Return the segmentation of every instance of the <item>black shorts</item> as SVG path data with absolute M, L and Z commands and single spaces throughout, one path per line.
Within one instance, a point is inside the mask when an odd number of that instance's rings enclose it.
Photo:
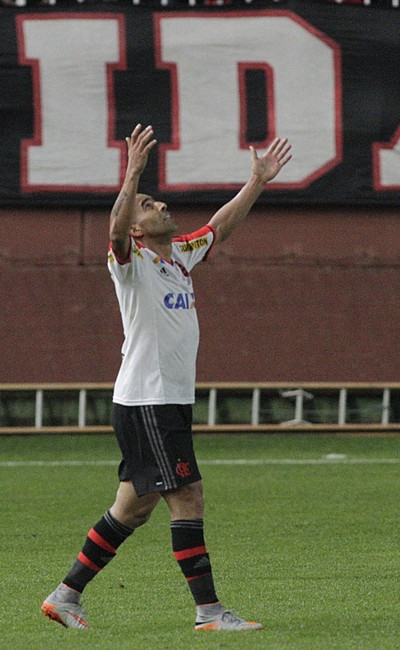
M 113 403 L 113 425 L 123 458 L 118 471 L 120 481 L 131 480 L 139 497 L 149 493 L 172 490 L 201 479 L 193 447 L 192 430 L 192 405 L 177 405 L 173 404 L 137 406 L 125 406 Z

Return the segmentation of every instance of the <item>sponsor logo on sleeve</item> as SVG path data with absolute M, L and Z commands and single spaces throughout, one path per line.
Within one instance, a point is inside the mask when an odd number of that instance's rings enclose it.
M 184 253 L 187 253 L 200 248 L 208 246 L 208 239 L 205 237 L 202 237 L 195 239 L 192 241 L 188 241 L 181 244 L 180 245 L 180 251 Z
M 140 258 L 140 259 L 144 259 L 144 257 L 140 251 L 139 247 L 136 245 L 135 245 L 132 250 L 133 254 Z

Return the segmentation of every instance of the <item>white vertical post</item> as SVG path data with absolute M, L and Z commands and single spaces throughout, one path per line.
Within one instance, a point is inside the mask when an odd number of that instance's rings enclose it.
M 215 388 L 211 388 L 209 393 L 208 416 L 208 425 L 211 426 L 215 425 L 216 419 L 216 409 L 217 391 Z
M 390 405 L 390 389 L 386 388 L 383 390 L 382 405 L 382 415 L 381 424 L 384 425 L 388 425 L 389 423 Z
M 285 398 L 295 398 L 295 419 L 281 423 L 284 425 L 290 425 L 311 424 L 303 419 L 303 406 L 304 398 L 309 399 L 313 399 L 313 394 L 310 393 L 301 388 L 297 389 L 289 390 L 285 391 L 281 391 L 281 396 Z
M 78 422 L 78 426 L 80 427 L 84 427 L 86 423 L 86 413 L 87 393 L 85 389 L 81 389 L 79 392 L 79 399 Z
M 295 420 L 299 422 L 303 422 L 303 391 L 299 390 L 295 398 Z
M 253 389 L 252 400 L 252 407 L 251 424 L 255 426 L 259 424 L 259 419 L 260 397 L 260 390 L 259 388 L 255 388 Z
M 40 428 L 42 427 L 43 417 L 43 390 L 39 389 L 36 391 L 35 402 L 35 426 L 36 428 Z
M 340 390 L 339 396 L 338 417 L 338 424 L 343 426 L 346 422 L 346 415 L 347 393 L 347 389 L 343 388 L 341 389 Z

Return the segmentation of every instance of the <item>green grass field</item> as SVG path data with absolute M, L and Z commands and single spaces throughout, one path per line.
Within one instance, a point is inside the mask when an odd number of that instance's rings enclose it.
M 116 471 L 119 454 L 113 436 L 1 437 L 0 442 L 1 508 L 0 584 L 3 589 L 0 608 L 1 650 L 194 650 L 211 649 L 328 650 L 394 650 L 400 648 L 399 548 L 400 436 L 318 435 L 286 435 L 196 436 L 196 444 L 205 486 L 207 543 L 213 564 L 218 594 L 224 604 L 243 616 L 265 623 L 264 631 L 241 633 L 194 633 L 194 610 L 189 591 L 172 556 L 167 509 L 162 502 L 150 522 L 121 547 L 115 560 L 86 588 L 85 605 L 92 627 L 90 631 L 67 630 L 41 617 L 40 603 L 65 575 L 81 547 L 88 530 L 111 504 L 117 484 Z

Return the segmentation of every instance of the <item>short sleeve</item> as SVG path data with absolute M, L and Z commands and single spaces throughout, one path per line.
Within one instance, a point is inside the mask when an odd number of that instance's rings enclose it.
M 173 238 L 174 253 L 182 262 L 185 268 L 189 271 L 198 263 L 206 260 L 212 248 L 216 238 L 215 232 L 211 225 L 207 225 L 191 233 Z
M 122 259 L 117 256 L 110 243 L 108 251 L 108 268 L 113 280 L 121 283 L 132 282 L 135 274 L 134 264 L 135 256 L 137 255 L 136 250 L 137 247 L 132 237 L 130 237 L 130 245 L 126 259 Z

